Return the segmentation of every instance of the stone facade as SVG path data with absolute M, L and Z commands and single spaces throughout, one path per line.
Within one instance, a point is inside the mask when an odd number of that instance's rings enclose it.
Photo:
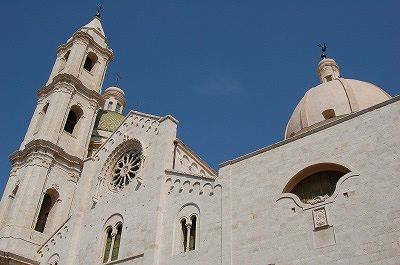
M 221 164 L 217 173 L 176 137 L 178 122 L 174 117 L 167 115 L 163 117 L 132 111 L 117 122 L 103 117 L 101 127 L 96 122 L 106 110 L 121 113 L 125 102 L 123 90 L 113 87 L 105 95 L 100 94 L 106 68 L 112 56 L 98 16 L 80 29 L 59 49 L 55 65 L 48 82 L 39 92 L 38 104 L 20 149 L 11 156 L 12 169 L 0 206 L 0 264 L 161 264 L 225 264 L 400 264 L 400 206 L 399 201 L 400 97 L 389 98 L 337 117 L 325 117 L 325 121 L 314 124 L 276 144 Z M 334 183 L 334 191 L 313 196 L 305 200 L 293 190 L 312 175 L 326 171 L 337 171 L 342 173 Z M 340 76 L 334 63 L 336 71 L 335 80 L 321 79 L 325 83 L 336 82 Z M 335 110 L 336 105 L 326 107 Z M 305 123 L 300 119 L 302 130 Z M 117 103 L 122 107 L 116 110 Z

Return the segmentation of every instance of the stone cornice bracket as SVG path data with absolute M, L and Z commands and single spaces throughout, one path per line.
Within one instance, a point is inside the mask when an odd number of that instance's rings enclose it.
M 61 45 L 57 48 L 57 53 L 63 52 L 70 48 L 73 42 L 75 41 L 79 41 L 90 44 L 101 53 L 107 56 L 109 61 L 112 61 L 113 57 L 113 53 L 111 49 L 106 48 L 102 47 L 96 42 L 92 36 L 85 32 L 80 31 L 76 31 L 73 35 L 71 39 L 66 43 Z
M 39 98 L 43 97 L 51 93 L 54 89 L 56 85 L 56 84 L 64 82 L 66 82 L 74 85 L 75 91 L 80 93 L 87 97 L 87 98 L 92 99 L 96 102 L 98 106 L 103 106 L 104 104 L 104 99 L 101 94 L 97 92 L 87 88 L 79 79 L 72 75 L 66 73 L 62 73 L 54 77 L 52 81 L 49 85 L 45 86 L 44 86 L 38 90 L 37 94 Z M 73 94 L 73 91 L 69 92 Z
M 56 145 L 48 141 L 39 139 L 38 140 L 34 140 L 25 145 L 25 147 L 23 150 L 19 150 L 15 152 L 10 156 L 10 160 L 13 165 L 18 162 L 29 156 L 29 155 L 38 151 L 44 150 L 45 152 L 58 158 L 62 161 L 74 168 L 81 170 L 83 166 L 83 160 L 75 156 L 70 155 L 63 150 L 63 149 Z

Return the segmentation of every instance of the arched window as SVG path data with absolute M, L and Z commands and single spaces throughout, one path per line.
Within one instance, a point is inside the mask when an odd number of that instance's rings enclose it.
M 111 100 L 109 103 L 108 101 L 108 105 L 107 109 L 110 110 L 112 109 L 113 103 Z
M 319 164 L 308 167 L 297 174 L 292 179 L 285 188 L 284 192 L 289 192 L 294 194 L 298 196 L 300 200 L 304 203 L 309 203 L 313 204 L 316 198 L 326 198 L 332 195 L 335 191 L 337 183 L 342 176 L 350 172 L 351 171 L 342 166 L 334 164 L 327 163 L 325 164 Z
M 121 242 L 122 231 L 123 227 L 123 221 L 122 216 L 118 214 L 113 214 L 106 222 L 106 227 L 105 231 L 103 252 L 102 259 L 103 263 L 105 263 L 116 260 L 118 259 Z
M 344 175 L 342 172 L 334 171 L 322 171 L 307 177 L 297 184 L 291 192 L 299 197 L 302 202 L 307 203 L 313 199 L 320 196 L 322 197 L 326 196 L 330 196 L 334 193 L 336 186 L 337 181 Z
M 19 187 L 19 181 L 18 181 L 15 186 L 10 196 L 10 197 L 15 198 L 16 195 L 18 191 Z
M 38 118 L 36 123 L 34 133 L 37 133 L 39 130 L 43 122 L 43 120 L 47 112 L 49 105 L 49 103 L 46 103 L 44 107 L 42 109 L 38 114 Z
M 116 105 L 116 111 L 115 109 L 116 112 L 120 112 L 121 108 L 121 106 L 118 102 Z
M 82 109 L 75 105 L 73 106 L 72 106 L 68 114 L 66 122 L 64 126 L 64 131 L 69 132 L 67 133 L 73 134 L 75 128 L 82 114 Z
M 91 72 L 91 69 L 92 70 L 94 66 L 97 61 L 97 55 L 92 52 L 90 52 L 87 56 L 85 60 L 84 67 L 87 71 Z
M 196 221 L 197 217 L 195 215 L 191 217 L 190 237 L 189 247 L 189 251 L 192 250 L 194 250 L 196 245 Z
M 186 252 L 187 250 L 187 232 L 186 219 L 182 219 L 181 222 L 181 236 L 182 248 L 180 249 L 184 250 L 181 252 Z
M 67 62 L 69 58 L 70 53 L 70 49 L 66 54 L 65 52 L 64 58 L 65 62 Z
M 177 231 L 178 232 L 177 237 L 178 240 L 177 245 L 177 253 L 181 253 L 197 249 L 199 241 L 198 237 L 199 233 L 199 216 L 200 212 L 198 206 L 194 204 L 188 204 L 181 208 L 180 212 L 178 213 L 179 219 L 179 225 Z
M 117 228 L 117 234 L 115 236 L 113 247 L 111 258 L 111 261 L 115 260 L 119 257 L 118 256 L 120 245 L 120 243 L 122 231 L 122 224 L 119 224 Z
M 53 190 L 48 190 L 44 195 L 42 202 L 42 204 L 38 215 L 35 227 L 35 230 L 39 232 L 43 233 L 46 227 L 47 227 L 49 216 L 52 212 L 55 204 L 58 198 L 58 194 L 57 191 Z
M 112 227 L 108 227 L 106 230 L 106 243 L 103 256 L 103 263 L 106 263 L 109 259 L 110 252 L 111 248 L 112 240 Z

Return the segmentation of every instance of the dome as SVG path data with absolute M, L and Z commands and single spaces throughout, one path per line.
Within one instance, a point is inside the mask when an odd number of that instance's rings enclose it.
M 116 92 L 120 93 L 125 96 L 125 95 L 124 91 L 120 88 L 115 86 L 110 86 L 112 87 L 108 87 L 105 91 L 104 93 L 105 95 L 108 91 L 109 93 L 112 92 Z
M 335 61 L 331 59 L 323 59 L 318 66 L 318 73 L 322 84 L 312 88 L 306 92 L 295 109 L 287 125 L 285 135 L 285 139 L 320 126 L 326 123 L 348 114 L 362 110 L 392 98 L 387 93 L 377 86 L 367 82 L 357 80 L 340 78 L 339 68 Z
M 100 130 L 106 131 L 113 132 L 118 128 L 125 118 L 124 115 L 114 111 L 100 110 L 99 111 L 97 115 L 95 125 L 95 129 Z

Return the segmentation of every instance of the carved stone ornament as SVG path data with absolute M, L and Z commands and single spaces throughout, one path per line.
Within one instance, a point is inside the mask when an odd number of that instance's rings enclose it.
M 113 190 L 117 191 L 121 190 L 131 182 L 136 177 L 139 170 L 141 166 L 142 160 L 141 153 L 136 150 L 132 150 L 122 155 L 122 156 L 117 162 L 113 170 L 112 176 L 110 181 L 111 187 Z
M 305 202 L 312 205 L 323 202 L 328 198 L 330 197 L 327 195 L 323 195 L 325 196 L 318 196 L 312 199 L 306 201 L 308 202 Z
M 325 207 L 323 207 L 321 208 L 313 209 L 313 216 L 314 224 L 314 228 L 317 229 L 329 226 L 326 213 Z

